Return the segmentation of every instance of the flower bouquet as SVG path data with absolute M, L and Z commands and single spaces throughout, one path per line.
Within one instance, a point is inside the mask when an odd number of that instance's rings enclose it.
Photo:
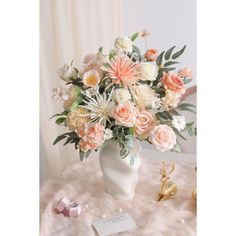
M 183 134 L 185 132 L 192 136 L 197 132 L 193 122 L 186 123 L 185 118 L 181 113 L 181 111 L 195 112 L 195 106 L 190 104 L 181 102 L 181 97 L 185 92 L 185 84 L 191 82 L 192 73 L 189 69 L 185 68 L 175 72 L 174 64 L 180 63 L 175 59 L 179 58 L 184 51 L 186 46 L 179 50 L 174 46 L 169 49 L 158 54 L 157 50 L 153 49 L 148 49 L 143 55 L 140 51 L 138 47 L 134 45 L 135 40 L 143 38 L 147 36 L 147 32 L 138 32 L 129 37 L 120 37 L 115 40 L 115 47 L 106 55 L 101 47 L 96 54 L 89 54 L 84 59 L 83 64 L 80 68 L 76 68 L 72 62 L 70 65 L 66 64 L 58 71 L 60 78 L 65 81 L 66 87 L 58 87 L 53 90 L 53 98 L 57 99 L 63 103 L 64 109 L 62 113 L 54 115 L 56 124 L 64 126 L 70 131 L 59 135 L 53 144 L 55 144 L 62 140 L 65 140 L 64 145 L 69 144 L 73 144 L 75 148 L 79 150 L 80 160 L 86 159 L 93 150 L 103 149 L 109 143 L 116 143 L 116 151 L 111 148 L 109 153 L 112 155 L 119 150 L 119 159 L 128 159 L 130 169 L 134 165 L 138 155 L 137 148 L 133 151 L 138 140 L 147 142 L 155 146 L 156 149 L 162 152 L 170 150 L 175 151 L 181 151 L 178 141 L 179 138 L 186 139 Z

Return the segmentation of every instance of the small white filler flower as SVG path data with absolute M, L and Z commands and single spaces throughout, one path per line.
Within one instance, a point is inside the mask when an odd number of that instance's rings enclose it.
M 174 127 L 179 131 L 184 130 L 184 129 L 186 125 L 186 120 L 184 116 L 173 116 L 173 120 L 172 123 L 173 127 Z

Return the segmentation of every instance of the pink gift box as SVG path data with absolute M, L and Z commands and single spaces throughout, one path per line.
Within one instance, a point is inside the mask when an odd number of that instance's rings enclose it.
M 55 212 L 58 214 L 62 213 L 66 206 L 70 204 L 70 200 L 65 197 L 64 197 L 60 199 L 57 203 L 55 207 Z
M 65 216 L 70 217 L 78 217 L 76 216 L 80 215 L 81 211 L 81 205 L 80 205 L 76 203 L 72 203 L 68 205 L 64 208 L 63 213 Z

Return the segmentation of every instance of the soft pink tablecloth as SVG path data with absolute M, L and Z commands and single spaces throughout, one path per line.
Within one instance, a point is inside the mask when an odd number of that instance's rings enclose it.
M 160 185 L 159 180 L 160 178 L 159 171 L 161 163 L 160 159 L 148 157 L 142 157 L 143 162 L 139 174 L 139 180 L 136 190 L 136 196 L 133 200 L 124 202 L 114 200 L 104 192 L 104 188 L 101 171 L 99 165 L 99 161 L 97 157 L 91 157 L 82 163 L 78 161 L 69 166 L 63 171 L 61 180 L 47 180 L 41 187 L 41 236 L 93 236 L 97 234 L 92 227 L 93 220 L 100 218 L 104 215 L 109 216 L 120 214 L 120 211 L 129 213 L 136 223 L 138 228 L 132 231 L 115 234 L 122 236 L 145 236 L 191 236 L 195 235 L 196 225 L 196 210 L 191 198 L 191 192 L 195 185 L 195 161 L 186 161 L 178 162 L 176 166 L 176 170 L 172 175 L 173 180 L 177 183 L 178 189 L 177 195 L 171 200 L 155 203 L 156 198 Z M 88 205 L 87 209 L 77 218 L 69 218 L 54 213 L 53 206 L 63 195 L 74 201 L 80 202 L 84 205 Z

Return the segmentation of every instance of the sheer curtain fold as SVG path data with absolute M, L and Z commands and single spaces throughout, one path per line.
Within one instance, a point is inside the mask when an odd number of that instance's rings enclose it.
M 96 52 L 99 47 L 103 45 L 105 50 L 110 49 L 113 45 L 114 38 L 122 34 L 121 15 L 121 8 L 122 0 L 70 0 L 66 1 L 58 0 L 41 0 L 40 3 L 40 176 L 42 181 L 48 178 L 59 176 L 60 172 L 66 164 L 74 160 L 78 159 L 78 152 L 71 146 L 64 146 L 60 144 L 52 146 L 53 141 L 60 133 L 65 132 L 65 128 L 57 126 L 54 122 L 48 119 L 55 113 L 61 112 L 62 106 L 51 98 L 53 88 L 61 85 L 57 73 L 58 68 L 66 62 L 70 63 L 73 58 L 75 65 L 80 63 L 85 55 L 92 52 Z

